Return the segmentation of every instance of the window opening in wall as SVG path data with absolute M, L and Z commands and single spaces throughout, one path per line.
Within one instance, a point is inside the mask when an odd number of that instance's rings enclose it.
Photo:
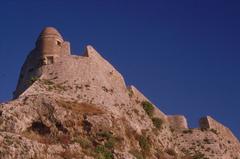
M 53 56 L 47 56 L 46 59 L 46 64 L 53 64 L 54 63 L 54 59 Z
M 61 46 L 61 42 L 59 41 L 57 41 L 57 45 L 60 46 Z

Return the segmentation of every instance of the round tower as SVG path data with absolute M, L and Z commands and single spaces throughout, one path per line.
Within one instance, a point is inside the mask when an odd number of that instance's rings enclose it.
M 56 58 L 56 57 L 68 54 L 70 54 L 70 48 L 69 43 L 64 41 L 61 35 L 55 28 L 51 27 L 45 27 L 40 34 L 36 43 L 36 48 L 40 54 L 40 56 L 43 61 L 42 63 L 45 64 L 52 64 Z
M 37 48 L 41 53 L 43 55 L 56 55 L 60 54 L 61 50 L 62 42 L 63 44 L 63 39 L 61 35 L 55 28 L 51 27 L 46 27 L 40 34 L 37 41 Z

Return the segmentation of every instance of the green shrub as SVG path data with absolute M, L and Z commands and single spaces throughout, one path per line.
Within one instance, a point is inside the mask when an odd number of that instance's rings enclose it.
M 80 144 L 82 148 L 87 149 L 88 148 L 92 148 L 93 147 L 92 143 L 89 139 L 85 138 L 81 138 L 79 139 L 75 139 L 75 143 L 76 142 Z
M 112 153 L 114 149 L 115 146 L 119 140 L 117 137 L 113 136 L 113 134 L 109 131 L 101 131 L 96 133 L 97 137 L 102 137 L 99 139 L 103 139 L 104 143 L 103 145 L 98 145 L 95 149 L 95 153 L 97 153 L 97 159 L 113 159 L 113 155 Z
M 46 85 L 53 85 L 55 83 L 51 81 L 52 80 L 46 79 L 42 79 L 42 82 Z
M 153 124 L 156 128 L 160 129 L 162 127 L 163 121 L 162 119 L 155 117 L 153 118 L 152 119 Z
M 31 77 L 30 80 L 31 85 L 32 84 L 39 79 L 36 77 Z
M 149 151 L 150 147 L 150 145 L 147 138 L 144 136 L 140 136 L 139 139 L 139 144 L 142 150 L 146 152 L 147 151 Z
M 95 150 L 97 153 L 101 153 L 106 151 L 106 148 L 102 145 L 98 145 L 95 149 Z
M 113 155 L 111 151 L 109 151 L 106 147 L 102 145 L 98 145 L 95 150 L 95 151 L 98 155 L 98 159 L 113 159 Z
M 100 136 L 108 139 L 112 137 L 112 133 L 108 131 L 99 131 L 101 132 L 97 132 L 97 136 Z
M 104 144 L 106 148 L 111 149 L 113 149 L 116 143 L 116 142 L 115 138 L 109 138 L 105 144 Z
M 143 108 L 148 115 L 148 116 L 152 117 L 154 109 L 154 107 L 151 103 L 147 101 L 143 101 L 142 104 Z

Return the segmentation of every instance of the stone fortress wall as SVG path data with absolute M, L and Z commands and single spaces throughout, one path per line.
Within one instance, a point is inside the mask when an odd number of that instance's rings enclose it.
M 71 55 L 70 46 L 70 42 L 64 41 L 60 33 L 56 29 L 51 27 L 46 27 L 41 33 L 37 39 L 36 46 L 27 58 L 26 62 L 23 66 L 20 75 L 19 81 L 16 90 L 14 94 L 14 98 L 16 98 L 24 92 L 32 83 L 28 82 L 35 79 L 32 79 L 32 77 L 40 77 L 44 68 L 40 68 L 45 65 L 47 69 L 50 64 L 61 62 L 60 63 L 64 61 L 63 58 L 69 59 L 65 62 L 70 61 L 69 66 L 73 71 L 69 73 L 76 73 L 80 77 L 84 76 L 84 71 L 90 68 L 85 68 L 85 70 L 80 70 L 75 67 L 83 68 L 90 65 L 86 63 L 92 63 L 93 60 L 99 66 L 93 67 L 92 64 L 90 69 L 95 76 L 97 73 L 99 78 L 105 78 L 106 74 L 110 74 L 107 76 L 112 76 L 112 81 L 106 81 L 106 85 L 110 85 L 114 88 L 122 88 L 117 92 L 122 92 L 126 90 L 124 89 L 131 91 L 138 98 L 148 100 L 144 95 L 133 86 L 127 88 L 124 80 L 120 73 L 119 73 L 98 54 L 93 47 L 87 45 L 85 53 L 83 56 L 79 56 Z M 156 115 L 165 119 L 169 123 L 172 128 L 181 129 L 188 129 L 188 125 L 187 120 L 184 116 L 180 115 L 166 115 L 159 110 Z M 208 116 L 200 119 L 200 128 L 215 129 L 223 132 L 224 134 L 233 136 L 230 130 L 210 117 Z M 62 76 L 71 78 L 71 74 L 66 74 L 62 71 Z M 62 64 L 56 64 L 56 66 L 50 66 L 52 67 L 56 67 L 61 69 Z M 100 72 L 96 72 L 96 68 L 103 67 Z M 127 97 L 123 96 L 121 97 L 127 102 Z M 91 79 L 94 77 L 86 77 L 86 79 Z M 98 95 L 93 93 L 92 91 L 93 97 Z M 95 79 L 95 83 L 97 84 L 97 79 Z M 119 93 L 118 97 L 122 95 Z M 98 90 L 99 93 L 102 90 Z M 84 80 L 85 78 L 79 79 Z M 75 74 L 72 76 L 76 76 Z M 104 81 L 103 79 L 100 81 Z M 81 71 L 78 73 L 76 72 Z
M 199 128 L 204 130 L 205 129 L 210 129 L 215 130 L 219 132 L 220 132 L 226 136 L 231 136 L 231 138 L 235 138 L 231 131 L 231 130 L 209 116 L 207 116 L 199 119 Z M 169 115 L 168 114 L 167 119 L 172 128 L 181 129 L 189 129 L 187 120 L 185 116 L 179 115 Z
M 230 129 L 226 127 L 212 118 L 213 117 L 207 116 L 206 117 L 202 117 L 199 121 L 199 125 L 201 129 L 209 129 L 216 130 L 219 134 L 219 131 L 222 135 L 223 133 L 223 136 L 228 137 L 233 139 L 237 142 L 238 140 L 233 134 Z
M 172 128 L 181 129 L 188 129 L 188 125 L 187 120 L 184 116 L 180 115 L 168 115 L 167 119 L 170 124 Z

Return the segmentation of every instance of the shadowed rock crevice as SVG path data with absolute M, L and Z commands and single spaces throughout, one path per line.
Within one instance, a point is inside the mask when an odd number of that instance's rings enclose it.
M 64 134 L 68 133 L 68 130 L 63 126 L 61 122 L 57 122 L 55 125 L 60 132 L 61 130 Z
M 83 119 L 82 123 L 83 129 L 88 135 L 91 133 L 92 127 L 93 126 L 87 119 L 87 115 L 83 115 Z
M 33 130 L 32 131 L 41 135 L 49 135 L 51 132 L 49 127 L 48 127 L 40 121 L 35 121 L 37 122 L 33 122 L 31 128 L 30 126 L 29 130 Z

